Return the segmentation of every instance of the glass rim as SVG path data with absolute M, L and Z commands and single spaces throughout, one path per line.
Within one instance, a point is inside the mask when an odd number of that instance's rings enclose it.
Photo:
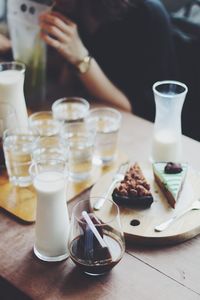
M 183 83 L 179 81 L 173 80 L 165 80 L 163 81 L 158 81 L 154 83 L 152 88 L 154 93 L 157 95 L 161 96 L 165 95 L 166 98 L 171 98 L 182 95 L 186 94 L 188 91 L 188 87 Z M 171 95 L 163 93 L 158 91 L 157 88 L 160 85 L 165 85 L 167 84 L 172 84 L 180 86 L 184 88 L 184 91 L 176 94 Z
M 45 172 L 45 171 L 38 172 L 38 173 L 35 171 L 33 171 L 34 167 L 36 171 L 37 169 L 37 165 L 41 164 L 42 163 L 49 165 L 52 161 L 53 162 L 55 163 L 51 165 L 59 166 L 57 165 L 59 164 L 63 164 L 63 169 L 62 173 L 58 168 L 54 171 L 63 175 L 63 179 L 66 179 L 68 174 L 67 165 L 67 164 L 66 160 L 62 159 L 37 159 L 32 161 L 30 166 L 29 169 L 29 173 L 31 176 L 33 178 L 38 175 Z M 60 177 L 59 179 L 51 179 L 53 180 L 45 179 L 39 179 L 43 182 L 55 182 L 60 181 Z
M 80 103 L 85 105 L 85 108 L 86 106 L 88 111 L 90 107 L 90 106 L 89 102 L 85 99 L 81 97 L 76 96 L 72 96 L 70 97 L 63 97 L 56 100 L 54 102 L 52 105 L 52 112 L 55 108 L 55 107 L 62 103 L 63 103 L 65 102 L 63 101 L 70 102 L 70 99 L 72 103 L 74 100 L 74 102 L 78 101 L 76 102 L 80 102 Z
M 15 70 L 14 66 L 15 66 L 21 67 L 21 70 L 16 69 L 18 68 L 15 69 L 23 73 L 24 73 L 26 69 L 26 67 L 25 63 L 24 63 L 20 61 L 6 61 L 4 62 L 0 62 L 0 72 L 7 70 Z M 10 68 L 3 70 L 3 66 L 8 66 L 6 67 L 12 66 L 12 68 Z
M 46 140 L 49 141 L 51 140 L 52 142 L 54 140 L 59 143 L 62 143 L 62 140 L 61 140 L 59 135 L 54 135 L 50 136 L 40 136 L 39 138 L 39 142 L 41 142 L 41 143 Z
M 64 136 L 68 135 L 72 135 L 74 134 L 78 136 L 83 135 L 95 135 L 96 133 L 95 128 L 91 127 L 88 121 L 82 122 L 78 121 L 80 122 L 64 123 L 61 127 L 60 136 L 64 138 Z M 82 125 L 87 126 L 82 128 L 80 128 L 79 130 L 72 132 L 74 131 L 70 131 L 70 128 L 74 129 L 80 126 L 80 127 L 84 126 Z M 69 131 L 68 129 L 69 127 Z
M 61 140 L 61 141 L 66 142 L 78 144 L 83 142 L 83 140 L 84 138 L 84 142 L 86 140 L 89 144 L 93 144 L 95 139 L 96 135 L 94 131 L 90 131 L 86 132 L 72 132 L 66 133 L 68 132 L 62 133 L 60 134 Z M 73 141 L 73 138 L 77 138 L 75 137 L 82 139 L 82 140 L 78 141 Z
M 16 162 L 16 160 L 13 164 L 16 166 L 20 166 L 18 167 L 23 166 L 27 166 L 31 165 L 31 158 L 30 161 L 22 162 Z M 18 176 L 18 175 L 17 174 L 17 176 Z
M 51 115 L 53 120 L 56 120 L 54 119 L 53 119 L 53 115 L 52 111 L 40 111 L 38 112 L 33 113 L 27 118 L 31 121 L 35 121 L 31 119 L 33 119 L 33 118 L 43 114 L 47 115 Z M 42 118 L 41 120 L 43 120 Z
M 39 134 L 38 130 L 34 129 L 33 131 L 33 128 L 28 128 L 27 131 L 24 131 L 19 128 L 9 128 L 5 130 L 3 134 L 3 139 L 4 141 L 7 137 L 12 136 L 17 136 L 24 137 L 22 136 L 26 137 L 28 136 L 32 137 L 31 136 L 35 137 L 34 143 L 38 138 L 38 141 L 40 137 Z M 8 136 L 7 133 L 10 133 Z
M 102 107 L 98 107 L 90 109 L 89 116 L 90 117 L 92 112 L 96 113 L 94 112 L 103 112 L 105 111 L 113 113 L 116 115 L 117 115 L 119 121 L 121 121 L 122 117 L 122 114 L 117 109 L 109 107 L 104 106 Z
M 40 126 L 38 125 L 43 125 L 45 124 L 50 126 L 54 125 L 57 127 L 55 128 L 60 128 L 61 126 L 60 122 L 58 120 L 54 119 L 39 119 L 31 121 L 30 120 L 29 126 L 32 128 L 30 129 L 34 128 L 38 129 L 36 128 Z M 40 131 L 40 129 L 37 130 Z
M 108 198 L 106 198 L 106 201 L 108 201 L 114 205 L 117 210 L 117 212 L 115 216 L 110 219 L 110 220 L 106 222 L 102 222 L 101 224 L 95 224 L 95 227 L 99 227 L 103 226 L 108 225 L 114 221 L 120 214 L 119 206 L 112 200 Z M 89 199 L 85 199 L 87 200 L 82 200 L 75 204 L 72 209 L 72 213 L 71 215 L 75 217 L 76 220 L 82 224 L 85 224 L 85 222 L 83 222 L 80 218 L 76 216 L 75 211 L 79 205 L 85 202 L 85 203 L 87 202 L 89 203 L 89 207 L 91 207 Z M 94 199 L 99 200 L 97 199 L 105 198 L 100 196 L 98 197 L 90 197 L 90 199 Z M 91 212 L 94 213 L 94 211 Z M 96 216 L 95 213 L 94 215 Z M 99 219 L 98 216 L 97 218 Z

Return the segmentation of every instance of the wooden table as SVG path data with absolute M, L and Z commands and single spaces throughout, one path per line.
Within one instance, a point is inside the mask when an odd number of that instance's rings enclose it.
M 6 214 L 4 211 L 0 211 L 0 299 L 35 299 L 39 300 L 50 299 L 96 299 L 113 300 L 122 299 L 148 300 L 153 299 L 171 299 L 175 300 L 182 299 L 200 299 L 200 235 L 191 240 L 175 246 L 161 247 L 143 247 L 132 244 L 127 244 L 126 252 L 122 260 L 110 273 L 105 276 L 93 278 L 81 274 L 70 259 L 59 263 L 45 263 L 38 260 L 33 253 L 34 231 L 34 224 L 30 225 L 21 224 L 11 216 Z M 123 113 L 123 121 L 120 139 L 121 149 L 133 160 L 141 161 L 148 158 L 150 151 L 150 145 L 152 130 L 152 124 L 129 114 Z M 200 169 L 200 144 L 184 136 L 184 152 L 185 160 L 189 161 L 194 168 Z M 68 205 L 70 211 L 75 202 L 81 199 L 85 199 L 90 195 L 88 190 Z

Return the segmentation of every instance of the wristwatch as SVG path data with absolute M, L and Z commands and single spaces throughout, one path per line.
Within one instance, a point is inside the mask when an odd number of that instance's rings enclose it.
M 92 57 L 90 55 L 86 55 L 85 57 L 76 64 L 76 67 L 79 73 L 83 74 L 87 72 L 89 69 L 91 62 Z

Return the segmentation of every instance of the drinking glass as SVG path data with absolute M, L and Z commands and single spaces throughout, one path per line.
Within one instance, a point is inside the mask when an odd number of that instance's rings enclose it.
M 59 134 L 60 129 L 61 125 L 60 122 L 59 122 L 54 119 L 53 120 L 53 115 L 51 111 L 41 111 L 31 114 L 29 117 L 29 126 L 34 129 L 35 129 L 39 132 L 40 136 L 54 136 Z
M 57 100 L 53 103 L 52 107 L 53 115 L 55 119 L 66 123 L 77 122 L 83 121 L 86 117 L 87 116 L 89 111 L 89 106 L 90 108 L 88 101 L 82 98 L 76 97 L 68 97 L 70 98 L 65 97 Z
M 119 207 L 112 201 L 107 199 L 106 200 L 107 205 L 103 206 L 101 210 L 96 214 L 90 210 L 90 200 L 82 200 L 73 207 L 69 239 L 69 248 L 70 256 L 73 261 L 84 273 L 95 276 L 96 275 L 101 275 L 111 270 L 121 259 L 124 253 L 125 249 L 124 237 L 120 221 Z M 91 226 L 86 221 L 84 217 L 86 211 L 94 226 L 100 235 L 100 239 L 97 238 L 97 234 L 93 231 Z M 96 202 L 100 198 L 93 198 L 92 201 Z
M 33 180 L 33 184 L 36 190 L 37 198 L 36 220 L 35 237 L 34 252 L 37 257 L 42 260 L 51 262 L 64 260 L 69 256 L 68 247 L 69 220 L 66 199 L 67 177 L 67 173 L 66 162 L 61 160 L 41 160 L 33 163 L 30 168 L 29 171 Z
M 5 161 L 3 147 L 3 134 L 6 129 L 10 129 L 14 128 L 15 125 L 16 127 L 17 121 L 16 116 L 14 108 L 9 104 L 5 102 L 0 102 L 0 168 L 6 167 L 5 166 Z
M 48 137 L 40 137 L 40 138 L 36 143 L 35 149 L 33 150 L 32 155 L 33 160 L 36 161 L 43 159 L 43 160 L 54 159 L 61 159 L 67 161 L 68 157 L 68 148 L 62 141 L 59 136 L 52 136 Z
M 31 184 L 31 178 L 29 172 L 29 168 L 31 164 L 32 158 L 32 152 L 36 146 L 36 142 L 39 138 L 37 132 L 29 130 L 24 131 L 16 129 L 9 129 L 4 132 L 3 141 L 3 146 L 5 158 L 5 161 L 10 182 L 14 185 L 19 186 L 27 186 Z
M 115 159 L 117 154 L 118 139 L 119 131 L 121 123 L 121 116 L 120 112 L 115 109 L 106 107 L 96 108 L 90 110 L 89 118 L 88 120 L 96 130 L 96 140 L 94 156 L 94 163 L 102 165 L 108 165 L 112 163 Z
M 81 181 L 86 179 L 90 176 L 92 168 L 95 138 L 95 132 L 89 125 L 89 124 L 78 122 L 76 123 L 69 123 L 64 125 L 61 130 L 61 137 L 63 142 L 68 148 L 68 160 L 69 174 L 72 180 L 77 181 Z
M 180 82 L 174 81 L 160 81 L 162 82 L 157 82 L 153 85 L 153 89 L 156 107 L 156 115 L 155 119 L 153 136 L 152 145 L 152 152 L 151 156 L 152 161 L 180 162 L 182 158 L 182 139 L 181 118 L 181 114 L 184 101 L 188 90 L 186 85 Z

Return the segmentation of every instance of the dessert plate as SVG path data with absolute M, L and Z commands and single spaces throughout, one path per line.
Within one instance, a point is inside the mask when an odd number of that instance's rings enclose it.
M 156 183 L 155 183 L 151 164 L 138 162 L 147 180 L 151 186 L 151 190 L 154 200 L 150 208 L 145 209 L 120 206 L 121 223 L 126 239 L 131 240 L 139 244 L 156 245 L 176 244 L 189 239 L 200 233 L 200 211 L 191 211 L 175 221 L 169 228 L 162 232 L 155 232 L 154 227 L 168 219 L 178 212 L 184 211 L 186 209 L 195 201 L 200 197 L 200 174 L 189 166 L 183 187 L 181 192 L 175 209 L 170 207 L 165 197 Z M 92 198 L 101 196 L 108 187 L 112 180 L 113 172 L 112 172 L 105 175 L 95 184 L 91 190 L 90 199 L 91 209 L 94 205 Z M 112 215 L 112 210 L 108 207 L 106 207 L 107 203 L 105 202 L 103 209 L 94 213 L 103 221 Z M 112 190 L 108 198 L 112 199 Z

